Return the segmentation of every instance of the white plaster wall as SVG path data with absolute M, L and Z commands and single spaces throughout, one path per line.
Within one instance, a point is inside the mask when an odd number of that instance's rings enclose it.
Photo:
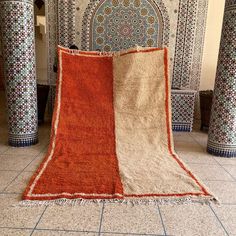
M 217 65 L 219 48 L 220 42 L 223 17 L 225 0 L 209 0 L 209 6 L 208 11 L 206 31 L 205 38 L 205 44 L 204 48 L 203 63 L 201 79 L 200 84 L 200 90 L 214 89 L 215 78 Z
M 40 33 L 40 29 L 39 27 L 35 27 L 35 34 L 36 52 L 36 67 L 37 83 L 40 84 L 47 84 L 48 79 L 47 78 L 47 52 L 46 35 Z M 45 6 L 44 6 L 39 10 L 35 5 L 34 9 L 35 19 L 35 26 L 36 24 L 36 16 L 38 15 L 45 16 Z

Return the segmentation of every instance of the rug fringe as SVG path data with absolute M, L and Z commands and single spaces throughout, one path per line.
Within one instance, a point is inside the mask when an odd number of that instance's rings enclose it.
M 180 198 L 172 198 L 150 199 L 117 199 L 84 199 L 80 198 L 76 199 L 68 199 L 64 198 L 53 200 L 40 201 L 36 200 L 23 200 L 13 206 L 27 207 L 46 206 L 51 206 L 55 205 L 60 206 L 73 206 L 78 205 L 95 204 L 112 203 L 116 203 L 130 205 L 134 206 L 137 205 L 155 205 L 153 206 L 160 205 L 177 205 L 195 203 L 206 204 L 208 205 L 212 203 L 219 205 L 220 205 L 220 203 L 218 199 L 214 197 L 203 197 L 199 198 L 193 197 L 184 197 Z

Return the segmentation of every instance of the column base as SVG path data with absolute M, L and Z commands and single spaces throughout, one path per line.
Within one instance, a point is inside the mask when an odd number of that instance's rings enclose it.
M 9 136 L 9 140 L 8 142 L 10 146 L 17 147 L 26 147 L 37 144 L 38 142 L 38 134 L 30 134 L 20 135 L 10 134 Z
M 217 156 L 223 157 L 232 158 L 236 157 L 236 145 L 232 145 L 222 144 L 214 143 L 210 141 L 208 141 L 207 150 L 208 153 L 212 155 Z
M 172 125 L 172 130 L 176 132 L 191 132 L 192 130 L 192 123 L 186 124 L 188 123 L 183 123 L 173 122 Z

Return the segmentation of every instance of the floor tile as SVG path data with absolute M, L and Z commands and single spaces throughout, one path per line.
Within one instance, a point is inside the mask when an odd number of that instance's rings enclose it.
M 218 165 L 215 163 L 217 165 L 201 164 L 188 163 L 188 165 L 194 174 L 203 180 L 211 180 L 230 181 L 234 181 L 234 180 L 229 173 L 228 173 L 219 165 Z
M 34 171 L 32 172 L 36 171 L 43 160 L 46 154 L 46 148 L 45 151 L 44 151 L 35 158 L 25 170 L 26 171 Z
M 188 163 L 205 164 L 217 164 L 217 163 L 214 158 L 214 157 L 207 153 L 202 151 L 203 152 L 196 152 L 181 151 L 177 151 L 178 156 L 185 162 Z
M 156 206 L 144 206 L 140 205 L 138 206 L 134 206 L 122 204 L 106 204 L 105 207 L 103 216 L 102 227 L 101 232 L 115 232 L 124 233 L 157 234 L 163 234 L 163 229 L 161 221 L 158 210 Z
M 227 171 L 233 176 L 234 180 L 236 180 L 236 166 L 228 165 L 223 165 L 223 166 L 226 170 Z
M 30 179 L 34 173 L 35 172 L 22 172 L 6 189 L 4 192 L 11 193 L 23 193 L 27 186 L 30 180 Z
M 45 143 L 38 143 L 38 144 L 28 147 L 23 147 L 21 148 L 11 147 L 3 154 L 9 155 L 7 154 L 12 155 L 20 155 L 31 156 L 35 156 L 39 154 L 45 147 Z
M 207 132 L 203 132 L 198 130 L 199 131 L 193 131 L 189 133 L 191 137 L 192 136 L 195 140 L 199 140 L 202 139 L 200 140 L 204 139 L 206 142 L 208 138 L 208 133 Z
M 0 171 L 0 192 L 2 192 L 11 182 L 19 173 L 20 172 L 12 171 Z
M 177 131 L 173 131 L 173 136 L 181 136 L 183 133 L 185 133 L 185 132 L 177 132 Z M 186 132 L 187 133 L 187 132 Z
M 46 229 L 67 230 L 91 231 L 98 231 L 99 229 L 101 211 L 102 205 L 100 204 L 86 204 L 88 205 L 68 206 L 52 206 L 48 207 L 43 216 L 36 229 Z
M 22 155 L 10 155 L 4 154 L 6 155 L 0 155 L 0 170 L 11 170 L 20 171 L 22 170 L 33 160 L 34 156 Z
M 75 232 L 61 231 L 57 231 L 41 230 L 35 230 L 32 236 L 98 236 L 98 233 L 94 233 L 80 232 Z
M 201 152 L 201 154 L 204 150 L 201 145 L 200 145 L 195 142 L 187 142 L 175 141 L 174 144 L 175 150 L 180 151 L 198 152 Z
M 9 148 L 9 146 L 7 144 L 7 140 L 4 142 L 0 142 L 0 154 L 2 154 L 6 152 Z
M 212 206 L 215 212 L 220 220 L 224 226 L 227 232 L 231 235 L 231 234 L 235 234 L 236 236 L 236 205 L 221 205 L 220 207 L 218 206 Z M 235 197 L 236 199 L 236 196 Z
M 181 235 L 185 236 L 189 235 L 193 236 L 197 235 L 208 236 L 220 236 L 227 235 L 223 229 L 215 216 L 211 210 L 208 205 L 194 204 L 191 205 L 187 205 L 167 206 L 160 206 L 160 208 L 164 224 L 168 235 Z
M 46 207 L 24 207 L 16 206 L 14 205 L 18 204 L 20 199 L 18 195 L 11 195 L 7 194 L 5 195 L 0 195 L 0 227 L 4 227 L 23 228 L 34 228 L 45 208 Z
M 205 151 L 207 148 L 207 140 L 201 139 L 196 139 L 196 141 L 200 146 L 201 144 L 201 146 Z
M 174 141 L 183 142 L 191 142 L 189 143 L 193 142 L 192 143 L 196 141 L 191 137 L 189 133 L 181 133 L 181 135 L 179 135 L 173 134 Z
M 214 158 L 219 164 L 224 165 L 232 165 L 236 166 L 236 158 L 228 158 L 218 157 L 214 157 Z
M 230 204 L 236 204 L 236 182 L 217 181 L 216 181 L 204 181 L 206 185 L 215 195 L 219 199 L 221 203 Z
M 30 235 L 32 231 L 33 230 L 19 229 L 14 229 L 4 228 L 0 228 L 0 235 L 3 236 L 30 236 Z
M 99 236 L 160 236 L 160 235 L 154 234 L 135 234 L 129 233 L 125 234 L 121 233 L 123 234 L 119 233 L 115 232 L 117 233 L 115 233 L 114 232 L 110 233 L 101 233 L 101 235 Z M 161 235 L 161 236 L 165 236 L 163 235 Z
M 194 133 L 196 134 L 191 134 L 192 138 L 200 145 L 204 148 L 208 147 L 207 146 L 208 139 L 208 135 L 200 133 Z

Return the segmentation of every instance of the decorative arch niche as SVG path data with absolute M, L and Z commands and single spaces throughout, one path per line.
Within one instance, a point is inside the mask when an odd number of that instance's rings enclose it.
M 135 45 L 158 47 L 168 46 L 169 42 L 169 36 L 170 26 L 168 13 L 165 6 L 162 1 L 142 0 L 126 0 L 122 1 L 114 0 L 103 0 L 101 1 L 91 1 L 88 5 L 84 13 L 82 28 L 82 35 L 81 46 L 83 50 L 115 51 L 126 49 Z

